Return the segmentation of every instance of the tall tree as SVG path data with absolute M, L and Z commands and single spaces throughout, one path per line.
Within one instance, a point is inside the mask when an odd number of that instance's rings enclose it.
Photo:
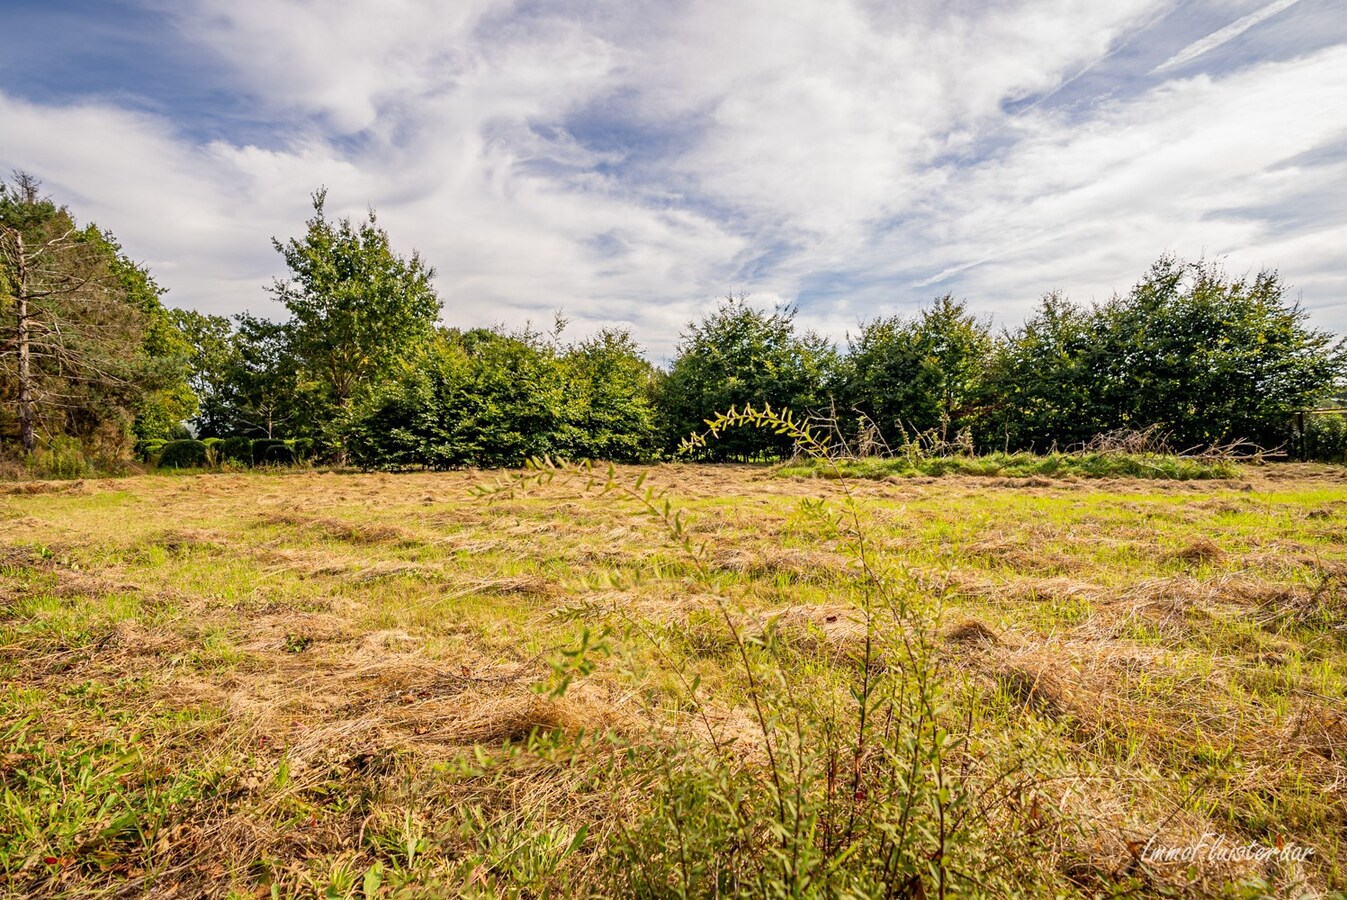
M 945 294 L 912 319 L 894 316 L 865 323 L 859 336 L 851 342 L 845 368 L 844 396 L 849 404 L 873 420 L 888 439 L 900 430 L 925 431 L 942 427 L 956 431 L 973 425 L 979 414 L 987 365 L 993 345 L 989 326 L 969 313 L 965 303 Z
M 356 225 L 349 217 L 330 222 L 324 212 L 326 190 L 313 194 L 314 213 L 302 238 L 272 242 L 290 270 L 290 278 L 276 280 L 271 292 L 290 312 L 289 345 L 304 377 L 313 381 L 321 398 L 336 413 L 348 409 L 358 389 L 375 383 L 432 334 L 441 306 L 431 284 L 435 272 L 414 252 L 406 259 L 393 252 L 387 232 L 378 227 L 373 209 L 366 220 Z
M 1044 448 L 1081 442 L 1111 429 L 1160 427 L 1184 448 L 1244 438 L 1272 448 L 1287 440 L 1291 412 L 1314 405 L 1341 387 L 1347 364 L 1343 341 L 1307 326 L 1307 313 L 1291 298 L 1276 272 L 1264 271 L 1251 278 L 1230 279 L 1211 262 L 1188 263 L 1167 255 L 1128 293 L 1091 308 L 1078 306 L 1056 294 L 1049 294 L 1022 328 L 1008 336 L 993 368 L 994 418 L 1012 446 Z
M 660 405 L 669 430 L 668 441 L 671 450 L 690 434 L 705 429 L 705 420 L 733 407 L 772 405 L 802 414 L 828 405 L 830 385 L 838 365 L 837 353 L 830 343 L 813 332 L 797 333 L 792 309 L 778 309 L 769 313 L 748 305 L 743 297 L 730 296 L 699 322 L 690 323 L 678 346 L 678 354 L 660 388 Z M 739 429 L 712 443 L 702 452 L 710 458 L 742 460 L 789 455 L 793 447 L 791 439 L 760 430 Z
M 12 337 L 4 346 L 5 379 L 11 381 L 19 446 L 28 454 L 36 447 L 38 430 L 72 435 L 88 443 L 128 444 L 133 432 L 159 427 L 190 413 L 194 399 L 184 385 L 184 344 L 177 340 L 160 300 L 161 291 L 144 268 L 128 260 L 111 234 L 91 225 L 79 227 L 67 209 L 42 196 L 38 181 L 19 172 L 11 184 L 0 186 L 0 283 L 4 284 L 5 315 L 13 324 Z M 122 452 L 126 447 L 103 447 Z
M 1183 445 L 1211 444 L 1243 437 L 1271 447 L 1285 440 L 1289 412 L 1314 404 L 1339 384 L 1344 371 L 1344 342 L 1306 325 L 1307 313 L 1291 298 L 1277 272 L 1264 270 L 1252 278 L 1230 278 L 1212 262 L 1189 263 L 1169 255 L 1160 259 L 1126 297 L 1116 298 L 1099 310 L 1109 373 L 1099 391 L 1116 419 L 1125 426 L 1163 425 Z

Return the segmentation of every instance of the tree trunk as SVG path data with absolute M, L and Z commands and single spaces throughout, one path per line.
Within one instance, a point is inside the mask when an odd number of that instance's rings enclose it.
M 32 380 L 30 358 L 31 325 L 28 303 L 27 268 L 22 237 L 16 232 L 17 289 L 15 294 L 17 323 L 16 334 L 18 357 L 18 413 L 20 429 L 20 441 L 25 454 L 31 454 L 35 448 L 35 435 Z

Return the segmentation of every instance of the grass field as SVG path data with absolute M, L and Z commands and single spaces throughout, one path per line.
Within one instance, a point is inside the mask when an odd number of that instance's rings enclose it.
M 686 533 L 706 546 L 701 570 L 668 538 L 666 524 L 609 495 L 560 479 L 528 491 L 476 498 L 469 490 L 494 474 L 222 474 L 8 485 L 0 496 L 0 890 L 10 895 L 364 896 L 746 893 L 790 836 L 753 827 L 754 783 L 773 748 L 789 760 L 814 759 L 791 735 L 822 735 L 790 721 L 801 709 L 838 709 L 858 683 L 902 658 L 864 655 L 863 568 L 814 501 L 837 501 L 850 483 L 872 548 L 932 631 L 930 658 L 940 687 L 939 860 L 951 862 L 950 896 L 984 889 L 1000 872 L 1027 895 L 1310 895 L 1347 889 L 1347 476 L 1340 468 L 1280 465 L 1238 469 L 1233 479 L 908 477 L 887 482 L 786 477 L 764 466 L 655 466 L 648 482 L 687 508 Z M 1150 851 L 1220 841 L 1313 850 L 1306 859 L 1160 861 Z M 867 753 L 828 773 L 823 805 L 879 805 Z M 736 800 L 719 811 L 691 801 L 705 772 L 670 760 L 698 758 L 700 744 L 743 764 L 716 770 Z M 849 866 L 828 814 L 812 838 L 840 873 L 809 882 L 810 895 L 838 894 Z M 889 882 L 894 894 L 925 897 L 933 883 L 919 875 Z M 753 707 L 787 696 L 768 728 Z M 945 812 L 965 798 L 947 843 Z M 709 875 L 674 851 L 711 859 Z M 748 821 L 741 834 L 719 834 L 724 821 Z

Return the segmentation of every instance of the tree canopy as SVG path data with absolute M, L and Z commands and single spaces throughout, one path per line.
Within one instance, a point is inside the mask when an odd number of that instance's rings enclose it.
M 384 468 L 516 465 L 537 455 L 634 461 L 671 457 L 716 414 L 751 405 L 829 416 L 843 429 L 877 429 L 890 447 L 919 433 L 984 450 L 1066 448 L 1115 429 L 1158 429 L 1180 448 L 1246 439 L 1269 448 L 1294 440 L 1341 456 L 1347 426 L 1318 417 L 1302 423 L 1291 414 L 1343 393 L 1347 356 L 1343 341 L 1314 328 L 1275 270 L 1233 279 L 1211 262 L 1161 257 L 1130 291 L 1099 304 L 1078 305 L 1059 292 L 1047 293 L 1021 327 L 997 332 L 949 294 L 910 314 L 896 312 L 865 322 L 843 351 L 816 333 L 798 328 L 793 308 L 762 309 L 731 295 L 684 329 L 667 372 L 647 363 L 627 330 L 610 328 L 572 342 L 531 329 L 442 327 L 432 270 L 417 254 L 399 255 L 372 209 L 363 221 L 328 218 L 320 189 L 301 237 L 273 241 L 289 272 L 268 291 L 286 315 L 279 319 L 244 313 L 228 317 L 165 307 L 152 273 L 129 258 L 111 232 L 77 220 L 22 173 L 0 188 L 0 308 L 6 336 L 0 348 L 0 434 L 25 459 L 61 439 L 100 459 L 152 458 L 169 439 L 219 439 L 222 457 L 243 462 L 318 459 Z M 789 437 L 742 428 L 692 452 L 707 460 L 770 460 L 793 452 Z M 211 457 L 203 443 L 179 440 L 170 456 L 182 464 Z
M 116 459 L 136 442 L 167 434 L 195 411 L 195 398 L 188 385 L 187 348 L 161 301 L 163 292 L 144 267 L 127 258 L 113 234 L 92 224 L 80 226 L 69 211 L 42 195 L 37 180 L 19 172 L 11 183 L 0 186 L 0 282 L 5 319 L 12 324 L 12 338 L 4 343 L 0 374 L 8 404 L 6 428 L 25 453 L 32 453 L 40 443 L 62 435 L 77 439 L 103 458 Z
M 272 242 L 285 261 L 291 276 L 275 281 L 271 291 L 290 314 L 286 344 L 304 377 L 314 384 L 319 399 L 337 410 L 347 408 L 358 390 L 393 369 L 432 333 L 441 305 L 431 283 L 435 273 L 415 252 L 407 259 L 393 252 L 388 234 L 378 226 L 374 210 L 358 225 L 348 217 L 332 222 L 325 215 L 326 190 L 313 194 L 314 213 L 302 238 Z
M 666 447 L 672 452 L 687 435 L 704 429 L 706 420 L 733 407 L 770 405 L 802 412 L 828 406 L 840 359 L 832 344 L 813 332 L 797 333 L 793 309 L 783 308 L 768 312 L 755 308 L 742 297 L 728 296 L 699 322 L 690 323 L 677 348 L 677 354 L 659 391 L 660 405 L 666 428 Z M 791 439 L 758 430 L 738 429 L 700 451 L 709 459 L 746 460 L 777 457 L 791 453 Z

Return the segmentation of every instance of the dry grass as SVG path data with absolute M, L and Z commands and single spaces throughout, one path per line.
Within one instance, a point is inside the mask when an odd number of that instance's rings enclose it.
M 0 885 L 10 893 L 236 895 L 359 895 L 362 890 L 448 895 L 561 885 L 574 894 L 603 889 L 596 861 L 615 823 L 646 800 L 636 784 L 603 779 L 604 731 L 638 742 L 698 735 L 698 723 L 680 705 L 671 663 L 702 680 L 714 728 L 752 746 L 751 723 L 726 634 L 685 562 L 630 511 L 558 488 L 488 506 L 467 494 L 482 474 L 345 475 L 315 473 L 164 477 L 7 486 L 0 501 L 0 732 L 14 749 L 0 748 Z M 946 610 L 938 653 L 956 715 L 980 734 L 1023 732 L 1060 760 L 1060 772 L 1039 789 L 1070 822 L 1039 863 L 1052 891 L 1087 894 L 1120 889 L 1206 895 L 1255 874 L 1286 890 L 1344 890 L 1347 781 L 1347 483 L 1340 469 L 1291 465 L 1247 470 L 1241 482 L 947 478 L 861 483 L 877 539 Z M 777 477 L 762 467 L 666 466 L 650 476 L 689 501 L 693 528 L 750 635 L 779 638 L 813 679 L 856 661 L 866 628 L 837 588 L 855 574 L 840 546 L 798 513 L 800 500 L 835 493 L 835 483 Z M 1235 840 L 1310 845 L 1316 853 L 1294 871 L 1265 864 L 1151 865 L 1137 859 L 1137 841 L 1187 842 L 1207 831 Z M 645 664 L 639 677 L 604 662 L 563 696 L 549 695 L 559 654 L 583 628 L 621 633 Z

